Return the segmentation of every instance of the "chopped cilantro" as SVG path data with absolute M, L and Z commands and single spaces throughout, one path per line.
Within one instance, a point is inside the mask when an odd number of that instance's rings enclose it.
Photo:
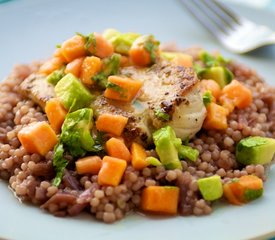
M 156 54 L 159 44 L 159 42 L 155 40 L 153 36 L 151 35 L 145 40 L 144 44 L 144 48 L 150 55 L 151 60 L 154 64 L 156 61 Z
M 120 93 L 126 90 L 123 89 L 123 88 L 116 84 L 111 82 L 108 82 L 106 86 L 106 88 L 108 88 L 112 89 L 117 92 L 121 92 Z
M 206 91 L 203 95 L 203 102 L 206 107 L 212 102 L 213 97 L 211 92 L 210 91 Z
M 64 152 L 64 148 L 62 143 L 58 143 L 55 147 L 54 149 L 53 164 L 54 167 L 56 172 L 56 175 L 53 181 L 53 185 L 56 186 L 58 186 L 61 182 L 63 174 L 63 172 L 68 163 L 68 162 L 63 156 Z
M 165 121 L 169 121 L 170 119 L 170 115 L 164 112 L 161 108 L 159 108 L 155 109 L 155 113 L 154 111 L 156 117 L 161 120 Z
M 201 52 L 199 57 L 202 62 L 204 63 L 206 67 L 223 66 L 227 64 L 230 61 L 226 59 L 221 55 L 217 55 L 217 56 L 212 55 L 205 51 L 204 51 L 202 52 Z
M 64 71 L 65 69 L 63 66 L 62 68 L 54 71 L 50 74 L 48 75 L 46 79 L 48 82 L 49 83 L 53 85 L 56 85 L 65 75 Z
M 86 51 L 90 54 L 94 54 L 94 53 L 96 49 L 96 39 L 94 33 L 92 33 L 88 35 L 84 35 L 80 33 L 75 33 L 78 35 L 82 37 L 85 41 L 85 47 Z M 93 52 L 90 52 L 90 47 L 93 46 Z
M 107 80 L 108 76 L 112 75 L 116 75 L 118 72 L 120 64 L 121 55 L 117 54 L 113 54 L 113 55 L 107 58 L 104 58 L 102 62 L 103 62 L 103 70 L 99 73 L 92 77 L 92 80 L 96 81 L 97 83 L 100 87 L 105 89 L 107 84 Z

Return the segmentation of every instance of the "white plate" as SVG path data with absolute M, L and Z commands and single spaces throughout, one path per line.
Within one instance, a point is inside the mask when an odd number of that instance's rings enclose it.
M 0 5 L 0 79 L 7 75 L 15 63 L 27 63 L 33 60 L 47 58 L 53 52 L 55 45 L 77 32 L 88 33 L 94 31 L 100 31 L 110 27 L 116 28 L 122 31 L 134 31 L 144 33 L 152 33 L 163 42 L 174 41 L 183 47 L 194 45 L 201 45 L 208 49 L 220 49 L 225 55 L 233 57 L 246 64 L 255 68 L 270 83 L 275 85 L 275 70 L 274 66 L 275 52 L 274 47 L 266 48 L 245 56 L 237 56 L 226 51 L 196 22 L 186 12 L 179 1 L 151 0 L 126 1 L 120 0 L 113 1 L 103 0 L 97 1 L 81 0 L 77 1 L 61 0 L 38 0 L 16 0 Z M 35 207 L 19 203 L 4 183 L 0 181 L 0 238 L 11 239 L 67 239 L 82 239 L 91 238 L 99 240 L 106 239 L 118 240 L 125 239 L 139 240 L 144 239 L 157 239 L 162 240 L 170 238 L 174 240 L 185 239 L 255 239 L 275 235 L 275 169 L 274 167 L 266 184 L 264 197 L 247 205 L 241 207 L 225 206 L 220 206 L 216 208 L 212 215 L 204 217 L 149 218 L 138 215 L 132 215 L 112 225 L 107 225 L 96 221 L 88 214 L 74 218 L 56 218 Z M 234 5 L 233 8 L 240 13 L 260 23 L 269 25 L 275 29 L 274 14 L 266 11 L 258 11 Z

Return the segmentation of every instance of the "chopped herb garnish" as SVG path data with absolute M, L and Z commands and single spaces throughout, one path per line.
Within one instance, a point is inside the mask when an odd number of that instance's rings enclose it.
M 64 69 L 65 71 L 65 67 L 61 67 L 63 68 L 54 71 L 50 74 L 48 75 L 46 79 L 47 79 L 48 83 L 50 83 L 54 85 L 55 85 L 65 76 Z
M 112 89 L 117 92 L 121 92 L 120 93 L 126 90 L 123 89 L 123 88 L 118 85 L 111 82 L 108 82 L 106 86 L 106 88 L 108 88 Z
M 203 102 L 206 107 L 212 102 L 213 97 L 211 92 L 210 91 L 206 91 L 203 95 Z
M 170 119 L 170 115 L 164 112 L 161 108 L 159 108 L 155 109 L 155 113 L 154 111 L 156 117 L 161 120 L 165 121 L 169 121 Z
M 99 73 L 92 77 L 92 80 L 96 81 L 97 83 L 100 87 L 105 89 L 107 84 L 107 80 L 108 76 L 112 75 L 116 75 L 118 72 L 120 64 L 121 55 L 117 54 L 113 54 L 113 55 L 107 58 L 103 59 L 103 68 L 102 72 Z
M 61 44 L 56 44 L 56 48 L 61 48 Z
M 54 150 L 53 165 L 55 169 L 56 175 L 53 181 L 53 185 L 56 186 L 58 186 L 61 182 L 64 170 L 66 167 L 68 163 L 68 162 L 63 156 L 64 152 L 64 148 L 62 143 L 58 143 L 55 147 Z
M 95 139 L 94 140 L 93 152 L 102 152 L 104 150 L 105 142 L 104 138 L 103 137 L 104 133 L 102 132 L 97 132 L 97 135 Z
M 84 108 L 68 114 L 67 115 L 63 124 L 61 133 L 60 138 L 60 142 L 56 146 L 54 150 L 53 166 L 54 166 L 56 172 L 56 176 L 54 180 L 54 185 L 58 186 L 62 180 L 63 172 L 68 163 L 68 161 L 63 157 L 65 150 L 73 157 L 81 157 L 85 155 L 87 151 L 92 152 L 98 152 L 102 146 L 102 142 L 98 139 L 95 147 L 95 142 L 90 132 L 93 123 L 92 120 L 93 114 L 92 109 Z
M 151 61 L 154 63 L 156 62 L 156 53 L 158 49 L 159 43 L 160 42 L 156 41 L 152 35 L 148 36 L 148 39 L 145 40 L 144 45 L 145 50 L 150 54 Z
M 92 33 L 88 35 L 84 35 L 80 33 L 77 33 L 77 35 L 82 36 L 80 37 L 84 38 L 85 42 L 85 47 L 86 51 L 90 54 L 94 54 L 94 53 L 96 49 L 96 39 L 94 33 Z M 93 52 L 90 52 L 90 47 L 93 46 Z
M 106 88 L 112 89 L 113 90 L 119 93 L 120 93 L 120 97 L 123 98 L 127 97 L 125 96 L 125 92 L 126 90 L 118 85 L 114 83 L 110 82 L 108 82 L 106 86 Z
M 101 88 L 105 89 L 107 84 L 107 78 L 106 74 L 105 74 L 102 72 L 99 73 L 92 77 L 92 80 L 96 82 Z
M 206 67 L 223 66 L 230 62 L 229 61 L 229 60 L 224 58 L 222 55 L 218 55 L 216 56 L 212 55 L 207 52 L 203 51 L 204 52 L 201 52 L 199 57 L 201 61 L 205 64 Z

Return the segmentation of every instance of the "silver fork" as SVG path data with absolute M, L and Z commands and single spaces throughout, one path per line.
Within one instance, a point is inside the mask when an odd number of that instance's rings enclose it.
M 256 49 L 263 46 L 275 44 L 275 32 L 266 26 L 257 24 L 243 17 L 238 16 L 230 10 L 223 4 L 214 0 L 181 0 L 189 12 L 211 33 L 226 47 L 230 50 L 236 53 L 242 54 Z

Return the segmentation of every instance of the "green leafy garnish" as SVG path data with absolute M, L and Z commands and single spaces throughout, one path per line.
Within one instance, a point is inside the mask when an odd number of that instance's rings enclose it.
M 92 33 L 88 35 L 84 35 L 80 33 L 77 32 L 76 34 L 80 36 L 85 40 L 85 44 L 84 46 L 86 50 L 89 54 L 94 54 L 94 53 L 96 49 L 96 39 L 94 33 Z M 90 47 L 93 46 L 93 52 L 90 52 Z
M 119 93 L 120 93 L 120 97 L 125 98 L 126 96 L 125 97 L 125 92 L 126 90 L 118 85 L 114 83 L 110 82 L 108 82 L 106 86 L 106 88 L 112 89 L 113 90 Z
M 202 99 L 203 97 L 203 102 L 206 107 L 212 102 L 213 97 L 211 92 L 210 91 L 206 91 L 203 95 Z
M 156 108 L 154 114 L 155 112 L 155 116 L 159 119 L 165 121 L 169 121 L 170 119 L 170 115 L 164 112 L 163 109 L 159 108 Z
M 92 109 L 84 108 L 68 114 L 62 126 L 60 138 L 59 143 L 55 147 L 54 151 L 53 164 L 56 172 L 56 176 L 53 182 L 54 186 L 58 186 L 62 180 L 63 172 L 68 163 L 68 161 L 63 157 L 65 149 L 69 153 L 74 157 L 79 157 L 84 156 L 87 151 L 91 151 L 96 152 L 101 151 L 103 147 L 99 137 L 96 141 L 96 146 L 94 140 L 91 135 L 90 130 L 93 124 L 92 119 L 93 113 Z
M 144 48 L 150 55 L 151 60 L 154 64 L 156 61 L 156 53 L 158 49 L 159 45 L 159 42 L 154 39 L 154 36 L 150 35 L 149 36 L 145 36 L 147 37 L 144 43 Z
M 64 170 L 66 167 L 68 163 L 68 162 L 63 156 L 64 152 L 64 148 L 62 143 L 58 143 L 55 147 L 54 149 L 53 164 L 53 165 L 55 169 L 56 175 L 53 181 L 53 185 L 58 187 L 61 182 Z
M 122 93 L 124 90 L 123 88 L 116 84 L 111 82 L 108 82 L 106 86 L 106 88 L 113 89 L 114 91 Z
M 194 69 L 197 75 L 197 76 L 201 76 L 201 75 L 206 69 L 207 68 L 203 67 L 197 63 L 194 63 L 193 66 Z
M 61 44 L 56 44 L 56 48 L 61 48 Z
M 223 66 L 227 64 L 228 64 L 229 60 L 225 59 L 222 55 L 218 55 L 216 56 L 212 55 L 205 51 L 201 52 L 199 57 L 201 61 L 205 64 L 206 67 Z
M 95 139 L 94 140 L 94 144 L 92 148 L 93 148 L 92 151 L 93 152 L 100 152 L 104 151 L 105 141 L 103 137 L 103 132 L 97 132 L 97 135 Z
M 93 113 L 92 109 L 84 108 L 68 114 L 67 114 L 66 118 L 63 124 L 60 139 L 61 143 L 63 143 L 66 148 L 73 157 L 77 157 L 82 156 L 88 151 L 92 151 L 93 149 L 94 141 L 91 135 L 90 130 L 92 126 L 92 119 Z
M 107 80 L 108 76 L 117 74 L 119 70 L 120 64 L 121 55 L 115 53 L 111 56 L 103 59 L 103 70 L 99 73 L 92 77 L 92 80 L 96 81 L 99 86 L 104 89 L 106 88 L 107 84 Z
M 54 71 L 50 74 L 48 75 L 46 79 L 47 79 L 48 83 L 55 85 L 65 76 L 64 69 L 65 69 L 63 66 L 62 68 Z

